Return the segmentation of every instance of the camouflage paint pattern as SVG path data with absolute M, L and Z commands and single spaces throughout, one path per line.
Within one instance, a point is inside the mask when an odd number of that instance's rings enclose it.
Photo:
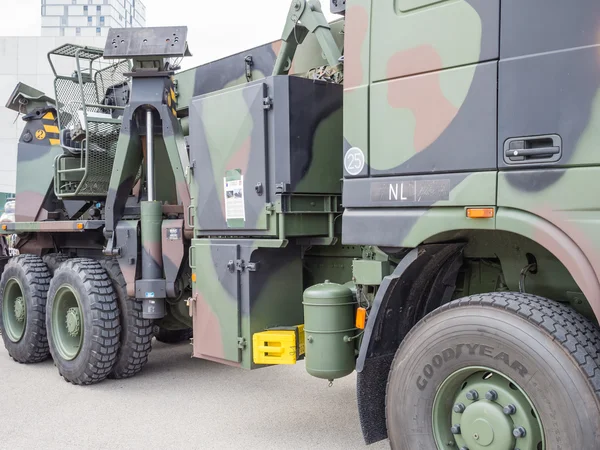
M 343 242 L 349 244 L 373 244 L 388 247 L 415 247 L 426 241 L 450 238 L 461 230 L 495 230 L 521 235 L 544 246 L 567 268 L 595 312 L 600 318 L 600 236 L 595 230 L 598 219 L 595 197 L 585 189 L 594 182 L 600 157 L 596 149 L 600 117 L 600 5 L 592 0 L 571 4 L 538 0 L 524 3 L 511 0 L 497 1 L 463 0 L 455 1 L 421 0 L 347 0 L 344 108 L 345 153 L 360 148 L 366 162 L 359 173 L 345 172 Z M 533 149 L 552 146 L 544 136 L 557 136 L 561 143 L 558 159 L 539 157 L 513 161 L 505 154 L 509 140 L 520 140 Z M 465 206 L 494 207 L 495 218 L 476 220 L 466 218 Z
M 282 231 L 274 213 L 281 194 L 336 194 L 340 192 L 341 164 L 339 153 L 342 137 L 341 87 L 330 83 L 294 77 L 279 76 L 195 98 L 192 102 L 190 113 L 190 159 L 206 162 L 193 169 L 195 185 L 192 192 L 194 196 L 196 235 L 222 235 L 224 231 L 230 232 L 235 228 L 235 235 L 255 236 L 262 235 L 275 237 Z M 234 171 L 243 183 L 242 199 L 244 206 L 243 217 L 227 217 L 227 206 L 231 199 L 226 199 L 225 186 Z M 223 123 L 227 123 L 230 132 L 223 133 Z
M 144 157 L 143 145 L 141 137 L 146 132 L 137 124 L 144 124 L 146 120 L 141 118 L 149 106 L 154 112 L 155 133 L 155 177 L 157 184 L 157 201 L 173 202 L 182 205 L 186 216 L 190 202 L 190 196 L 185 173 L 190 165 L 182 129 L 176 114 L 176 96 L 174 82 L 169 76 L 147 78 L 134 78 L 132 83 L 135 87 L 132 91 L 129 105 L 125 109 L 109 190 L 106 202 L 106 236 L 112 236 L 116 225 L 123 216 L 126 202 L 133 188 Z M 170 186 L 164 182 L 170 179 Z M 158 166 L 156 163 L 161 161 L 162 165 Z
M 214 92 L 266 78 L 272 73 L 282 42 L 279 40 L 184 71 L 175 74 L 178 92 L 178 114 L 183 115 L 187 114 L 192 98 Z M 297 50 L 290 70 L 290 74 L 303 74 L 314 68 L 326 65 L 327 61 L 323 56 L 318 41 L 314 35 L 309 35 Z M 344 47 L 343 21 L 337 21 L 331 24 L 332 34 L 340 50 Z M 252 57 L 251 73 L 250 80 L 246 77 L 246 57 Z
M 192 262 L 197 278 L 193 286 L 191 306 L 194 326 L 194 356 L 248 369 L 253 368 L 252 355 L 252 334 L 273 327 L 303 322 L 302 305 L 302 263 L 300 247 L 290 245 L 282 248 L 260 248 L 265 245 L 274 245 L 264 241 L 218 239 L 220 240 L 197 239 L 192 242 Z M 256 264 L 253 269 L 248 264 Z
M 172 298 L 176 298 L 178 294 L 176 291 L 175 284 L 182 266 L 186 249 L 185 250 L 184 231 L 183 232 L 184 224 L 182 219 L 177 219 L 173 220 L 162 220 L 161 232 L 162 264 L 166 282 L 167 295 Z
M 126 284 L 127 296 L 136 298 L 136 289 L 135 282 L 138 278 L 139 270 L 139 257 L 140 251 L 139 234 L 140 220 L 121 220 L 117 225 L 115 233 L 117 237 L 117 241 L 122 246 L 122 250 L 120 256 L 117 260 Z
M 62 149 L 59 144 L 56 112 L 53 107 L 49 107 L 46 100 L 39 102 L 28 100 L 28 103 L 19 111 L 25 114 L 26 123 L 18 143 L 17 164 L 16 203 L 15 220 L 19 222 L 26 222 L 46 219 L 48 211 L 44 206 L 45 201 L 52 190 L 54 173 L 52 169 L 56 157 L 62 153 Z M 17 88 L 24 89 L 24 85 L 20 84 Z

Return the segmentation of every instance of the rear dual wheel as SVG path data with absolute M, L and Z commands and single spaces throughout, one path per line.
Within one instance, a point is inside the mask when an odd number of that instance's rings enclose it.
M 121 328 L 117 296 L 108 275 L 99 262 L 87 259 L 73 259 L 62 263 L 56 270 L 48 291 L 46 322 L 50 352 L 61 376 L 73 384 L 85 385 L 99 382 L 107 378 L 114 368 L 119 349 Z
M 536 296 L 514 293 L 495 293 L 468 297 L 444 306 L 424 318 L 407 336 L 398 350 L 389 375 L 386 404 L 388 434 L 393 449 L 519 450 L 584 449 L 597 448 L 597 434 L 600 427 L 600 333 L 595 325 L 568 307 Z
M 45 321 L 46 301 L 51 276 L 44 262 L 38 257 L 31 255 L 21 255 L 11 259 L 5 267 L 0 280 L 0 328 L 5 346 L 10 356 L 19 363 L 34 363 L 43 361 L 48 358 L 49 352 Z

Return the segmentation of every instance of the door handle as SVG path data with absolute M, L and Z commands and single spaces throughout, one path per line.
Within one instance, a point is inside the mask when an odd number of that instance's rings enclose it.
M 557 135 L 546 135 L 544 136 L 538 136 L 514 138 L 505 141 L 503 154 L 505 163 L 510 164 L 545 164 L 557 162 L 561 159 L 562 153 L 562 139 Z
M 530 157 L 534 156 L 541 157 L 551 157 L 560 153 L 560 147 L 541 147 L 537 148 L 510 149 L 506 150 L 506 155 L 508 158 L 521 157 Z

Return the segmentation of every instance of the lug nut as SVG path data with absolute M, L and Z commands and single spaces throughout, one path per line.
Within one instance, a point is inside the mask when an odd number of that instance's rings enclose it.
M 460 414 L 464 412 L 466 408 L 464 404 L 462 403 L 458 403 L 454 405 L 453 410 L 455 412 Z
M 497 392 L 494 390 L 489 390 L 485 395 L 486 399 L 490 401 L 493 401 L 497 400 L 498 396 Z
M 526 430 L 522 427 L 518 427 L 513 430 L 513 436 L 516 438 L 522 438 L 526 436 Z
M 452 434 L 456 435 L 461 434 L 461 429 L 459 424 L 451 426 L 451 430 Z
M 516 407 L 512 404 L 506 405 L 503 409 L 504 414 L 509 415 L 514 415 L 516 412 Z
M 479 395 L 477 391 L 476 390 L 472 390 L 466 393 L 466 398 L 469 400 L 473 401 L 477 401 L 479 397 Z

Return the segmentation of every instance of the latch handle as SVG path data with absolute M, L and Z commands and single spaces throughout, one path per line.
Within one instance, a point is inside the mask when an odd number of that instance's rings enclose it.
M 517 157 L 530 157 L 534 156 L 541 157 L 552 157 L 552 156 L 560 153 L 560 148 L 555 146 L 555 147 L 526 148 L 524 149 L 508 149 L 506 152 L 506 156 L 510 158 Z

